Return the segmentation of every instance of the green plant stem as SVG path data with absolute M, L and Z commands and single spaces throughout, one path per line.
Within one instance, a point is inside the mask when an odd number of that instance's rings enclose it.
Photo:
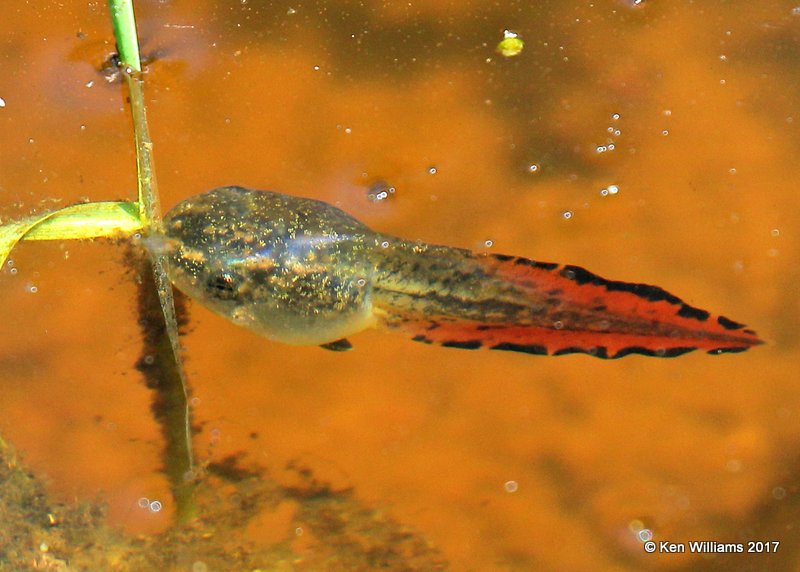
M 138 189 L 140 216 L 150 232 L 159 232 L 161 225 L 161 216 L 157 185 L 155 174 L 153 154 L 153 146 L 148 127 L 146 113 L 143 83 L 140 74 L 135 72 L 131 73 L 124 73 L 128 85 L 135 139 L 138 179 Z
M 162 421 L 165 426 L 165 435 L 167 439 L 165 464 L 167 473 L 172 476 L 193 473 L 193 460 L 191 436 L 191 423 L 187 382 L 182 361 L 177 320 L 172 287 L 167 274 L 167 263 L 164 255 L 149 250 L 150 263 L 165 325 L 166 339 L 171 350 L 171 357 L 162 351 L 155 354 L 156 359 L 170 359 L 174 364 L 162 366 L 161 370 L 169 379 L 157 390 L 170 396 L 160 395 L 159 399 L 165 400 L 171 405 Z M 136 145 L 140 216 L 144 220 L 149 233 L 161 232 L 161 218 L 153 156 L 153 145 L 149 135 L 144 99 L 143 82 L 138 73 L 125 73 L 129 92 Z M 176 502 L 178 520 L 187 521 L 194 513 L 191 495 L 187 493 L 185 482 L 171 479 L 173 483 L 173 492 Z M 182 427 L 182 432 L 176 431 L 174 427 Z M 175 438 L 183 442 L 175 444 Z M 171 454 L 178 451 L 179 455 Z
M 176 517 L 181 522 L 191 519 L 195 511 L 190 482 L 183 481 L 183 475 L 193 475 L 193 461 L 190 414 L 187 383 L 181 355 L 175 306 L 172 289 L 167 273 L 167 263 L 164 255 L 149 250 L 148 256 L 161 310 L 162 326 L 151 322 L 149 328 L 166 333 L 166 345 L 160 342 L 155 345 L 169 348 L 168 352 L 158 351 L 150 356 L 161 361 L 156 369 L 164 377 L 155 388 L 157 392 L 156 402 L 168 402 L 159 419 L 167 441 L 165 452 L 165 469 L 172 485 L 172 493 L 176 503 Z M 139 214 L 148 235 L 161 232 L 161 216 L 153 158 L 153 146 L 148 129 L 143 84 L 132 0 L 109 0 L 114 30 L 129 94 L 136 149 Z
M 114 32 L 121 61 L 125 65 L 130 67 L 135 71 L 142 72 L 137 36 L 133 6 L 133 0 L 109 0 L 109 5 Z

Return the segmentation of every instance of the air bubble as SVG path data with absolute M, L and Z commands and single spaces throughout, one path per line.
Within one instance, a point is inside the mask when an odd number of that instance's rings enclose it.
M 607 146 L 597 146 L 596 149 L 596 151 L 598 154 L 606 152 L 608 150 Z
M 149 499 L 145 497 L 143 497 L 138 499 L 137 503 L 140 508 L 148 508 L 150 503 Z
M 736 168 L 730 168 L 729 171 L 730 174 L 736 174 L 737 172 Z
M 772 490 L 772 495 L 774 499 L 779 500 L 783 500 L 786 496 L 786 489 L 782 487 L 774 487 Z
M 770 231 L 771 236 L 776 237 L 778 237 L 780 234 L 780 230 L 776 228 Z
M 320 66 L 319 65 L 315 65 L 314 67 L 313 65 L 313 69 L 314 71 L 318 71 L 320 70 Z
M 11 268 L 10 271 L 11 274 L 13 275 L 17 274 L 18 271 L 17 268 Z
M 565 211 L 562 213 L 562 217 L 566 220 L 568 220 L 572 218 L 574 213 L 573 212 L 568 210 L 569 211 Z
M 638 530 L 637 537 L 638 537 L 640 541 L 645 542 L 652 540 L 653 536 L 653 532 L 649 529 L 645 529 Z
M 557 330 L 559 330 L 563 329 L 564 325 L 562 321 L 557 321 L 553 322 L 553 328 Z
M 611 115 L 611 119 L 615 121 L 620 119 L 620 114 L 616 113 L 615 113 Z
M 531 163 L 533 164 L 528 165 L 528 172 L 532 173 L 536 173 L 540 170 L 540 166 L 535 163 Z
M 510 493 L 514 493 L 518 491 L 518 484 L 516 481 L 510 480 L 504 483 L 504 488 L 506 492 Z
M 607 147 L 609 151 L 613 151 L 615 148 L 615 144 L 611 143 L 607 145 Z
M 604 188 L 599 191 L 600 196 L 604 197 L 607 196 L 608 196 L 609 192 L 607 188 Z
M 619 191 L 619 189 L 617 185 L 610 185 L 607 187 L 608 193 L 613 195 L 618 193 Z
M 295 530 L 295 532 L 296 536 L 300 536 L 303 534 L 303 530 L 302 527 L 297 527 Z
M 484 242 L 484 246 L 487 248 L 489 248 L 493 246 L 493 241 L 491 240 L 487 240 Z
M 381 242 L 381 247 L 383 248 L 387 248 L 389 247 L 389 243 L 388 241 L 385 241 Z
M 428 168 L 428 173 L 431 175 L 436 175 L 438 171 L 438 169 L 434 166 L 432 166 Z
M 155 501 L 150 502 L 149 507 L 148 507 L 150 511 L 155 513 L 161 511 L 163 507 L 162 503 L 157 500 L 153 500 Z
M 32 294 L 34 294 L 38 292 L 38 287 L 34 285 L 28 285 L 27 288 L 28 292 Z
M 357 285 L 360 287 L 364 287 L 366 284 L 366 280 L 362 278 L 361 278 L 357 280 Z
M 669 131 L 665 129 L 661 133 L 662 136 L 667 136 L 669 135 Z
M 617 129 L 618 130 L 614 130 L 613 134 L 615 135 L 613 136 L 620 136 L 621 134 L 621 130 Z

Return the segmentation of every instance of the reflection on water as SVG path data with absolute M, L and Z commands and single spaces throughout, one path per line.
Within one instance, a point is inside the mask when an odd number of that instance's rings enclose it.
M 0 430 L 57 500 L 107 500 L 109 523 L 153 541 L 187 549 L 171 562 L 180 570 L 197 561 L 219 563 L 202 550 L 225 552 L 242 567 L 278 567 L 265 551 L 282 546 L 286 568 L 335 568 L 333 552 L 360 544 L 371 555 L 404 538 L 399 555 L 352 565 L 428 569 L 446 562 L 453 569 L 727 569 L 749 565 L 746 555 L 645 554 L 637 530 L 650 529 L 654 540 L 782 541 L 778 553 L 752 555 L 754 567 L 796 568 L 797 541 L 787 526 L 797 519 L 797 407 L 798 255 L 795 157 L 798 151 L 797 16 L 785 2 L 673 4 L 520 2 L 298 3 L 249 2 L 139 3 L 143 50 L 154 55 L 147 92 L 164 206 L 222 184 L 239 184 L 326 200 L 375 228 L 404 237 L 577 264 L 620 279 L 660 284 L 695 306 L 713 308 L 753 325 L 769 344 L 741 355 L 656 360 L 634 357 L 611 363 L 577 355 L 553 359 L 501 353 L 449 351 L 371 332 L 351 337 L 355 350 L 346 354 L 269 343 L 194 306 L 185 341 L 200 459 L 210 473 L 199 530 L 213 532 L 202 547 L 168 527 L 172 509 L 160 459 L 162 443 L 136 364 L 140 342 L 134 309 L 136 293 L 117 244 L 24 244 L 0 272 L 3 324 L 0 328 Z M 133 148 L 120 88 L 96 70 L 109 51 L 112 37 L 104 3 L 55 2 L 15 8 L 2 20 L 0 107 L 0 218 L 22 214 L 60 200 L 131 198 L 135 192 Z M 520 55 L 506 59 L 494 51 L 505 30 L 517 31 L 526 43 Z M 369 199 L 381 180 L 395 190 L 388 200 Z M 238 481 L 213 472 L 233 459 Z M 161 512 L 139 507 L 140 498 L 162 501 Z M 160 562 L 141 560 L 137 566 L 163 569 Z M 235 550 L 249 541 L 264 552 Z

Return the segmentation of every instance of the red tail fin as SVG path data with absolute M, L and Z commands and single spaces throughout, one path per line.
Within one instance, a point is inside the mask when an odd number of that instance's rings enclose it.
M 690 306 L 677 297 L 656 286 L 607 280 L 579 267 L 538 262 L 523 258 L 500 255 L 478 255 L 458 250 L 466 265 L 485 277 L 489 297 L 500 285 L 515 292 L 523 310 L 527 301 L 528 313 L 495 311 L 484 298 L 479 303 L 489 308 L 486 320 L 475 320 L 475 312 L 464 312 L 468 319 L 449 311 L 429 316 L 431 304 L 423 305 L 425 312 L 418 310 L 419 304 L 394 303 L 377 307 L 387 325 L 408 332 L 417 341 L 467 349 L 484 348 L 522 352 L 540 355 L 559 355 L 581 353 L 612 359 L 634 354 L 662 357 L 673 357 L 698 349 L 714 354 L 740 352 L 762 343 L 753 331 L 733 321 Z

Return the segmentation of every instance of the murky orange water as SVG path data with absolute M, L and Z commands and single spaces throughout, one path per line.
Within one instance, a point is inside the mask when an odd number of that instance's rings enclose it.
M 636 357 L 607 362 L 584 356 L 553 358 L 441 349 L 377 331 L 354 336 L 355 351 L 345 354 L 271 344 L 195 306 L 185 346 L 196 420 L 203 427 L 195 442 L 201 460 L 237 453 L 277 474 L 292 459 L 411 527 L 440 548 L 454 570 L 625 570 L 739 566 L 745 558 L 645 553 L 630 528 L 649 527 L 658 542 L 781 540 L 780 552 L 751 561 L 759 569 L 797 568 L 798 467 L 800 463 L 798 248 L 798 93 L 800 18 L 786 2 L 643 3 L 483 2 L 304 2 L 289 6 L 250 0 L 243 2 L 138 2 L 143 51 L 154 56 L 146 87 L 163 206 L 224 183 L 271 189 L 332 202 L 378 230 L 409 238 L 582 265 L 609 278 L 659 284 L 693 304 L 750 324 L 769 343 L 744 354 L 712 357 L 697 353 L 669 361 Z M 169 523 L 169 493 L 159 469 L 161 442 L 135 362 L 139 349 L 134 286 L 121 265 L 122 251 L 112 244 L 22 244 L 0 274 L 0 431 L 62 498 L 95 498 L 101 490 L 114 522 L 132 531 L 157 532 Z M 18 216 L 51 203 L 135 197 L 133 141 L 122 89 L 96 71 L 113 46 L 105 3 L 49 2 L 7 10 L 0 25 L 0 217 Z M 521 55 L 506 60 L 493 51 L 505 28 L 519 32 L 527 44 Z M 396 194 L 378 204 L 367 199 L 369 185 L 381 179 L 396 187 Z M 138 507 L 139 498 L 162 499 L 167 509 L 156 514 Z M 255 529 L 253 536 L 267 542 L 271 532 Z

